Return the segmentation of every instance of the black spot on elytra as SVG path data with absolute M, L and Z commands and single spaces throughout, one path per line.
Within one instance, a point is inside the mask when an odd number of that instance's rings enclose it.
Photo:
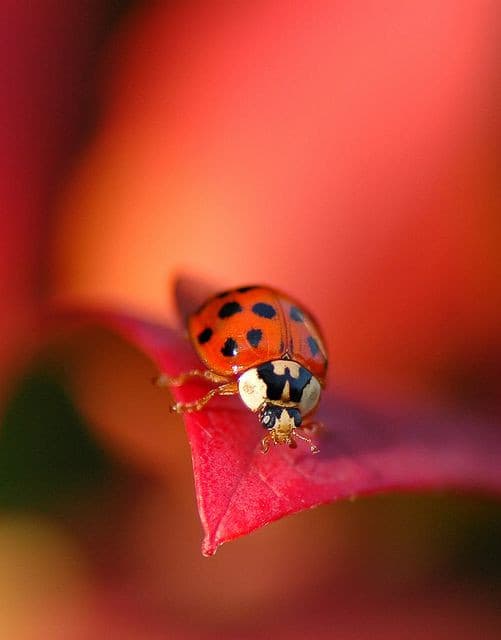
M 226 357 L 233 357 L 237 355 L 238 351 L 238 344 L 234 339 L 230 337 L 231 338 L 227 338 L 220 352 Z
M 224 319 L 232 316 L 242 311 L 242 307 L 239 303 L 235 301 L 231 301 L 224 304 L 220 309 L 218 313 L 219 318 Z
M 300 402 L 302 397 L 303 391 L 312 378 L 312 374 L 304 367 L 300 367 L 299 372 L 299 376 L 296 378 L 292 376 L 288 367 L 284 367 L 284 374 L 277 374 L 272 363 L 268 362 L 258 367 L 257 371 L 259 378 L 265 382 L 267 390 L 267 398 L 270 400 L 281 400 L 286 382 L 289 382 L 289 389 L 290 401 L 295 402 Z
M 307 340 L 309 345 L 309 346 L 312 356 L 316 356 L 319 351 L 319 346 L 316 340 L 311 336 L 309 336 Z
M 245 286 L 237 289 L 238 292 L 241 293 L 245 293 L 249 291 L 258 288 L 255 286 Z
M 213 334 L 213 330 L 208 327 L 198 334 L 197 339 L 200 344 L 204 344 L 208 342 L 211 338 Z
M 303 322 L 304 318 L 303 314 L 297 307 L 293 306 L 290 309 L 290 317 L 293 321 L 298 322 Z
M 230 291 L 226 290 L 228 291 L 224 291 L 216 295 L 215 294 L 215 299 L 216 298 L 220 299 L 225 297 L 229 295 Z
M 259 329 L 252 329 L 247 332 L 247 336 L 246 336 L 249 343 L 252 347 L 258 347 L 259 343 L 261 342 L 262 336 L 262 331 Z
M 253 305 L 252 310 L 255 314 L 261 317 L 268 319 L 272 319 L 276 314 L 276 310 L 270 305 L 266 303 L 257 303 Z

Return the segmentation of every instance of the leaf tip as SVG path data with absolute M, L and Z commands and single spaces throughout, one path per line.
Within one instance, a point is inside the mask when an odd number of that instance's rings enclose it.
M 218 548 L 219 544 L 207 537 L 203 541 L 201 551 L 203 556 L 210 557 L 214 556 Z

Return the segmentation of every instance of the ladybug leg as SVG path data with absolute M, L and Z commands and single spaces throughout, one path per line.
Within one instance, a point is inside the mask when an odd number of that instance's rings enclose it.
M 310 447 L 311 454 L 315 454 L 319 453 L 319 448 L 315 445 L 313 443 L 310 437 L 295 430 L 294 432 L 294 436 L 308 443 Z
M 200 410 L 214 397 L 218 395 L 234 395 L 238 393 L 238 386 L 237 382 L 228 382 L 211 390 L 202 397 L 195 401 L 183 403 L 182 402 L 178 402 L 172 405 L 171 410 L 175 413 L 195 412 Z
M 266 435 L 261 441 L 261 450 L 263 454 L 266 454 L 269 450 L 272 439 L 270 435 Z
M 164 373 L 162 373 L 153 380 L 155 384 L 160 387 L 178 387 L 182 385 L 191 378 L 203 378 L 208 381 L 216 383 L 223 383 L 228 381 L 228 378 L 216 374 L 209 370 L 192 370 L 172 377 L 168 376 Z

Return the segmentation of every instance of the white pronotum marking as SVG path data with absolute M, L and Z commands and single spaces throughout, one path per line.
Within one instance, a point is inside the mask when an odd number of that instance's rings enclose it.
M 251 368 L 243 373 L 238 380 L 239 395 L 244 403 L 251 411 L 255 412 L 259 410 L 265 402 L 269 402 L 266 383 L 258 376 L 257 368 Z M 321 389 L 319 382 L 314 376 L 303 390 L 301 402 L 297 403 L 290 402 L 290 385 L 288 381 L 285 384 L 281 402 L 285 403 L 288 406 L 297 406 L 303 416 L 311 413 L 318 403 L 320 397 Z M 300 374 L 300 365 L 295 362 L 287 360 L 278 360 L 272 362 L 274 372 L 279 375 L 283 375 L 286 368 L 289 369 L 290 375 L 294 378 L 298 378 Z

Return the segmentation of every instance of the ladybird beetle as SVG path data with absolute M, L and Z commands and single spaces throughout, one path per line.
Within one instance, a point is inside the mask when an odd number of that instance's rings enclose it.
M 255 414 L 268 433 L 262 440 L 262 449 L 266 454 L 270 445 L 285 444 L 293 448 L 297 446 L 295 438 L 307 441 L 313 454 L 319 450 L 304 432 L 306 428 L 312 430 L 320 426 L 310 419 L 318 404 L 325 381 L 327 366 L 327 354 L 318 325 L 304 308 L 285 294 L 265 286 L 246 286 L 221 293 L 210 298 L 187 320 L 188 335 L 200 359 L 206 365 L 206 370 L 193 370 L 175 377 L 159 376 L 158 383 L 162 386 L 181 386 L 192 377 L 201 377 L 217 385 L 201 398 L 193 402 L 174 404 L 172 408 L 177 413 L 199 411 L 216 395 L 239 395 L 244 404 Z

